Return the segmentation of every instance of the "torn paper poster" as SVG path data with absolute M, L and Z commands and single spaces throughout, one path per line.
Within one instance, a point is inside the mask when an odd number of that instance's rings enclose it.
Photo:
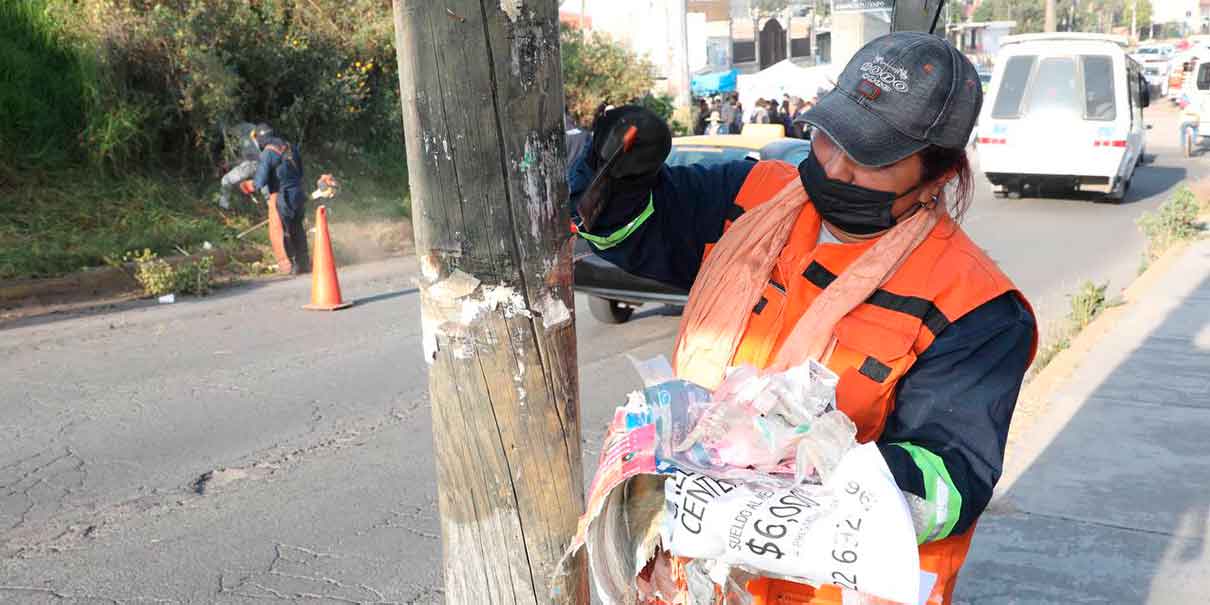
M 917 603 L 920 589 L 919 561 L 914 529 L 907 507 L 876 445 L 867 444 L 851 449 L 825 485 L 804 484 L 781 489 L 730 484 L 697 474 L 679 473 L 665 483 L 668 510 L 664 522 L 663 544 L 673 555 L 715 560 L 752 571 L 815 585 L 827 583 L 901 603 Z

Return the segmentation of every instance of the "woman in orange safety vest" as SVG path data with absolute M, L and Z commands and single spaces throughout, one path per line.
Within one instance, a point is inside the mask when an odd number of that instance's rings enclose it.
M 633 273 L 691 289 L 673 361 L 680 376 L 711 388 L 718 384 L 726 367 L 747 364 L 774 370 L 818 358 L 838 374 L 837 404 L 856 424 L 858 442 L 875 442 L 914 511 L 922 571 L 935 581 L 927 603 L 949 603 L 976 524 L 1000 475 L 1008 427 L 1022 379 L 1034 353 L 1037 337 L 1034 317 L 1023 295 L 956 222 L 971 202 L 972 176 L 965 149 L 983 100 L 976 68 L 946 40 L 920 33 L 898 32 L 870 41 L 845 67 L 836 87 L 800 118 L 814 129 L 811 153 L 797 166 L 777 161 L 741 161 L 671 167 L 662 164 L 671 146 L 668 128 L 651 112 L 627 105 L 598 116 L 592 142 L 568 169 L 573 208 L 600 207 L 589 222 L 573 217 L 597 254 Z M 749 585 L 757 603 L 840 603 L 843 580 L 818 588 L 764 578 Z M 634 146 L 608 164 L 630 127 L 638 129 Z

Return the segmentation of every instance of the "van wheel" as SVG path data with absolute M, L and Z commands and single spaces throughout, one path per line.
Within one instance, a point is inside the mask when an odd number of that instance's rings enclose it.
M 592 316 L 602 323 L 609 324 L 619 324 L 624 323 L 630 319 L 636 307 L 614 300 L 597 297 L 589 297 L 589 309 Z

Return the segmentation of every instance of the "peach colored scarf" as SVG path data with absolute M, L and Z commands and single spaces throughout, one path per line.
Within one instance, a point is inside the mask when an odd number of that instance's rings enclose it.
M 794 223 L 808 198 L 799 179 L 794 179 L 770 200 L 744 213 L 724 234 L 705 261 L 692 287 L 679 329 L 673 363 L 679 377 L 714 390 L 720 384 L 745 332 L 748 320 L 788 239 Z M 915 248 L 928 236 L 944 210 L 944 202 L 938 202 L 932 210 L 920 211 L 883 235 L 816 298 L 795 326 L 768 369 L 780 371 L 812 359 L 823 361 L 832 348 L 836 323 L 870 295 L 894 274 Z

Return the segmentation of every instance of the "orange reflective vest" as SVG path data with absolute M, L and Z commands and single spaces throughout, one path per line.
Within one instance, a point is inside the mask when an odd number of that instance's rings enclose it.
M 856 424 L 860 443 L 878 439 L 894 406 L 897 383 L 939 334 L 952 322 L 994 298 L 1017 289 L 986 254 L 947 215 L 889 280 L 836 325 L 837 344 L 827 364 L 838 375 L 837 404 Z M 809 202 L 799 215 L 762 296 L 754 309 L 731 365 L 749 364 L 761 368 L 770 363 L 798 320 L 821 291 L 873 243 L 818 244 L 822 218 Z M 931 605 L 949 604 L 974 528 L 963 533 L 920 546 L 921 569 L 938 577 L 927 602 Z M 841 604 L 840 588 L 828 584 L 817 590 L 805 585 L 763 578 L 750 584 L 757 605 Z M 733 217 L 762 203 L 799 175 L 795 167 L 782 162 L 762 161 L 753 168 L 737 196 Z

